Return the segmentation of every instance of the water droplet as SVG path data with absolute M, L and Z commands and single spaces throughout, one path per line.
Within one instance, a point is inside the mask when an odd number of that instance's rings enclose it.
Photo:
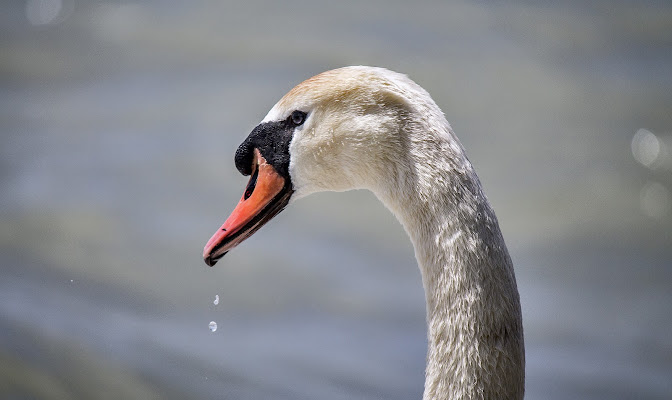
M 217 295 L 215 295 L 215 298 L 213 302 L 214 305 L 218 305 L 219 303 L 219 296 Z
M 73 283 L 74 283 L 74 279 L 71 279 L 70 282 Z
M 215 321 L 211 321 L 209 324 L 209 328 L 211 332 L 215 332 L 217 329 L 217 323 Z

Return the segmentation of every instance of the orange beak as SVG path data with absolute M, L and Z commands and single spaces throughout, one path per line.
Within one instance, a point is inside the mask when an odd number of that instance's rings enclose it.
M 206 264 L 212 266 L 230 250 L 245 240 L 281 211 L 288 203 L 292 193 L 291 183 L 279 174 L 272 165 L 269 164 L 255 147 L 251 178 L 241 199 L 229 217 L 220 228 L 210 239 L 204 248 L 203 257 Z

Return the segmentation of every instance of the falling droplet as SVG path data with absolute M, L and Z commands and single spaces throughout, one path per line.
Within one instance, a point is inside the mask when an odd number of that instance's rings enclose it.
M 214 305 L 218 305 L 219 303 L 219 296 L 217 295 L 215 295 L 215 298 L 213 302 Z
M 209 328 L 211 332 L 215 332 L 217 329 L 217 323 L 215 321 L 211 321 L 209 324 Z

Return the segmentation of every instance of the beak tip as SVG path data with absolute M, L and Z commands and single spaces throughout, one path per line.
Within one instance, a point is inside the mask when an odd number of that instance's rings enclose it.
M 204 257 L 203 257 L 205 264 L 209 266 L 209 267 L 213 267 L 224 255 L 228 253 L 228 251 L 227 251 L 215 258 L 210 254 L 204 254 Z
M 213 258 L 211 253 L 209 252 L 204 252 L 203 257 L 205 264 L 211 267 L 215 265 L 217 261 L 218 260 Z

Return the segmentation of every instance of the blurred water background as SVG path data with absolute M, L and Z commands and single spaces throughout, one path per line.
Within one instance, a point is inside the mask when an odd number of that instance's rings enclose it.
M 368 192 L 324 193 L 300 200 L 211 269 L 201 261 L 201 248 L 237 202 L 246 182 L 233 165 L 234 149 L 289 88 L 322 70 L 353 64 L 378 65 L 406 73 L 431 92 L 464 144 L 497 214 L 515 265 L 523 305 L 527 355 L 527 399 L 672 399 L 672 4 L 667 1 L 512 2 L 480 1 L 289 1 L 281 2 L 9 0 L 0 5 L 0 399 L 420 399 L 426 348 L 423 291 L 411 245 L 396 219 Z

